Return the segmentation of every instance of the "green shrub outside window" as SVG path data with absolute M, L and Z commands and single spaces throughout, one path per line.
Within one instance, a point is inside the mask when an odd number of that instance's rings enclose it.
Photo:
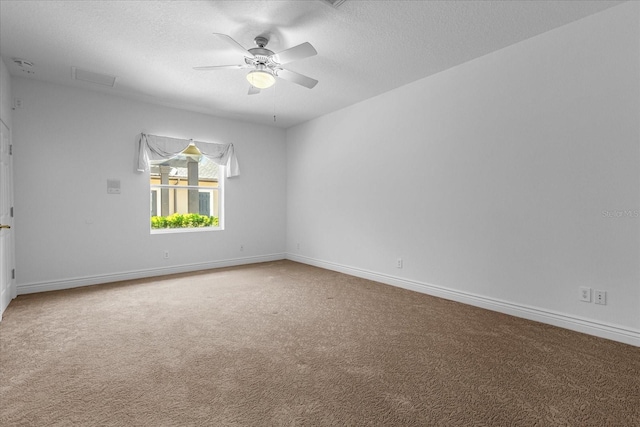
M 202 215 L 194 213 L 188 214 L 181 214 L 177 213 L 166 217 L 160 216 L 151 216 L 151 229 L 182 228 L 217 227 L 219 223 L 218 217 Z

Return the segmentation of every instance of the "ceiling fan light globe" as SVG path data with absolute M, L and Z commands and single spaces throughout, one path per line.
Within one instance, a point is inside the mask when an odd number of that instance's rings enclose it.
M 270 73 L 266 71 L 260 70 L 253 70 L 247 74 L 247 79 L 250 84 L 255 87 L 259 89 L 266 89 L 272 86 L 275 82 L 275 77 Z

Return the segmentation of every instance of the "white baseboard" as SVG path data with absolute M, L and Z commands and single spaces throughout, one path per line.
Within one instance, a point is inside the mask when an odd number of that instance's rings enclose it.
M 18 284 L 17 289 L 17 295 L 74 288 L 77 287 L 144 278 L 196 271 L 250 264 L 281 260 L 286 258 L 286 254 L 282 253 L 231 259 L 166 267 L 157 268 L 83 277 L 70 278 L 52 281 L 40 282 L 24 284 Z
M 509 302 L 444 287 L 388 275 L 295 254 L 287 253 L 286 259 L 379 282 L 390 285 L 462 303 L 551 325 L 640 347 L 640 331 L 629 328 L 599 322 L 548 310 Z

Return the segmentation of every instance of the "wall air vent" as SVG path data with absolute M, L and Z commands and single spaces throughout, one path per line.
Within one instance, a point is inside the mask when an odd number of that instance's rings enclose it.
M 335 8 L 337 8 L 345 2 L 347 0 L 319 0 L 322 1 L 324 3 L 329 5 Z
M 75 67 L 71 67 L 72 73 L 72 79 L 77 80 L 85 81 L 91 83 L 110 87 L 114 87 L 116 82 L 117 77 L 81 69 Z
M 33 63 L 30 61 L 24 59 L 18 58 L 12 58 L 13 62 L 22 68 L 26 68 L 29 69 L 33 67 Z
M 12 58 L 12 61 L 19 67 L 21 71 L 26 73 L 29 74 L 35 74 L 33 62 L 24 59 L 18 58 Z

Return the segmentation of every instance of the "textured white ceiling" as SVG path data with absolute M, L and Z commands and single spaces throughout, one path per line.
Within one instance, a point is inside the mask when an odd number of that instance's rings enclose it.
M 376 1 L 348 0 L 337 9 L 319 1 L 22 1 L 0 0 L 0 54 L 13 75 L 92 89 L 130 98 L 226 117 L 286 128 L 347 106 L 518 42 L 621 3 L 614 1 Z M 212 37 L 212 33 L 228 34 L 245 47 L 252 48 L 255 35 L 267 35 L 270 39 L 268 48 L 276 52 L 307 41 L 317 49 L 318 55 L 288 64 L 287 68 L 320 80 L 316 88 L 308 89 L 280 79 L 274 87 L 254 96 L 247 96 L 248 84 L 244 76 L 248 70 L 194 71 L 193 66 L 233 64 L 242 60 L 234 50 Z M 72 66 L 90 71 L 117 76 L 116 87 L 108 88 L 70 79 Z M 27 74 L 11 61 L 16 57 L 33 61 L 34 74 Z M 272 121 L 275 109 L 277 122 Z

